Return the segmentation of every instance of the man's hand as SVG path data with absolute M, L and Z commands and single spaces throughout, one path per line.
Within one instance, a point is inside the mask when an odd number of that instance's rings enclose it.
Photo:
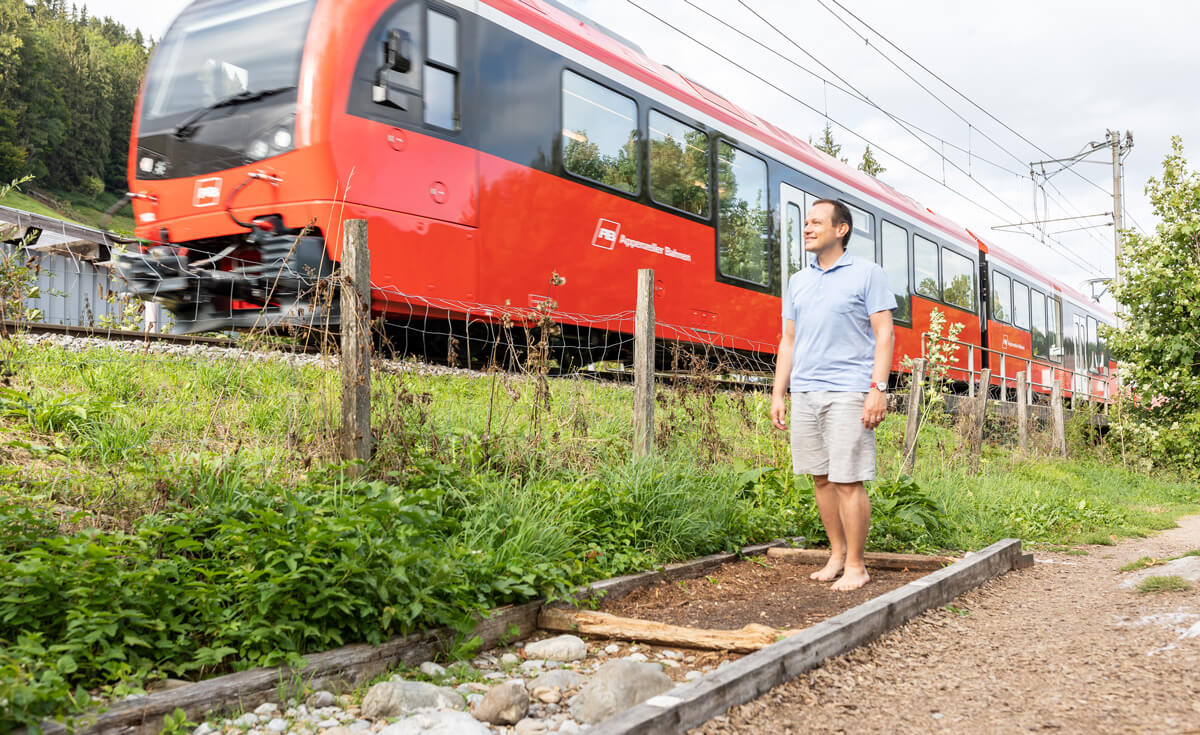
M 773 424 L 777 429 L 786 431 L 788 427 L 785 421 L 787 412 L 786 397 L 773 394 L 770 411 L 770 417 Z
M 878 426 L 884 419 L 886 415 L 887 405 L 887 399 L 886 394 L 875 389 L 871 389 L 868 393 L 864 403 L 862 418 L 865 428 L 872 430 Z

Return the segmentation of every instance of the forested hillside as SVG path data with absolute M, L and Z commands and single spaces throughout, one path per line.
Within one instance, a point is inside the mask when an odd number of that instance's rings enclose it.
M 32 173 L 38 186 L 98 196 L 103 190 L 125 191 L 129 138 L 134 105 L 149 54 L 144 37 L 111 20 L 90 17 L 85 5 L 68 4 L 65 0 L 0 0 L 0 181 L 8 181 Z

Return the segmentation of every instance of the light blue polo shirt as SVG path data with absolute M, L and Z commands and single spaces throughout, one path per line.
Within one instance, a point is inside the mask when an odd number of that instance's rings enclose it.
M 795 320 L 795 338 L 790 387 L 791 392 L 827 391 L 866 392 L 870 388 L 874 358 L 875 340 L 869 318 L 872 313 L 897 309 L 897 302 L 883 269 L 871 261 L 853 257 L 846 251 L 829 270 L 822 270 L 815 259 L 805 268 L 791 276 L 782 306 L 783 319 Z

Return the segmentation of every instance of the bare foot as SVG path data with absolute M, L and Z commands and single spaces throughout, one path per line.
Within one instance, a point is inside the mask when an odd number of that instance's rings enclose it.
M 864 567 L 859 568 L 851 567 L 847 567 L 844 574 L 835 583 L 831 585 L 831 589 L 838 591 L 849 591 L 861 588 L 871 580 Z
M 831 556 L 824 567 L 820 570 L 810 574 L 810 579 L 820 582 L 827 582 L 836 579 L 843 569 L 844 560 L 840 557 L 835 556 Z

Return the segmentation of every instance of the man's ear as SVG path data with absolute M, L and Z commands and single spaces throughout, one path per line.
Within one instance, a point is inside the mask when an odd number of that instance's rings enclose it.
M 849 233 L 850 229 L 850 224 L 843 222 L 838 225 L 837 230 L 837 234 L 838 238 L 843 238 Z

